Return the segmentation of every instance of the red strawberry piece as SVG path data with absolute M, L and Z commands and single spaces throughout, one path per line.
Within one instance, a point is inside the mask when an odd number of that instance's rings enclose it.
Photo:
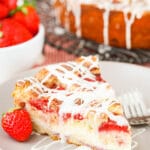
M 40 19 L 39 18 L 38 14 L 36 10 L 33 6 L 29 5 L 25 6 L 27 5 L 23 6 L 22 5 L 21 9 L 20 9 L 14 13 L 12 17 L 17 21 L 22 24 L 34 35 L 38 32 Z
M 83 79 L 89 82 L 94 82 L 96 81 L 90 78 L 85 78 Z
M 99 132 L 104 131 L 109 131 L 107 130 L 112 131 L 116 131 L 114 130 L 118 131 L 129 132 L 128 127 L 129 126 L 121 126 L 117 125 L 115 121 L 109 120 L 109 122 L 104 122 L 99 128 Z
M 102 75 L 96 75 L 96 81 L 102 82 L 106 82 L 105 81 L 101 76 Z
M 65 87 L 61 87 L 61 86 L 56 89 L 58 90 L 65 90 Z
M 45 112 L 49 112 L 50 110 L 48 108 L 48 99 L 37 99 L 39 100 L 35 99 L 31 99 L 33 100 L 30 100 L 30 104 L 34 107 L 39 110 L 41 110 Z
M 17 5 L 17 0 L 0 0 L 0 2 L 7 6 L 9 10 L 10 11 L 14 9 L 16 9 Z
M 2 118 L 1 123 L 2 127 L 8 134 L 9 135 L 13 138 L 18 141 L 26 141 L 30 136 L 32 132 L 32 125 L 30 117 L 27 111 L 22 109 L 16 109 L 10 112 L 7 112 Z
M 26 41 L 32 38 L 32 34 L 22 25 L 14 20 L 10 18 L 8 18 L 6 19 L 0 20 L 0 47 L 4 47 L 18 44 Z
M 66 121 L 71 118 L 71 113 L 64 113 L 63 116 L 63 120 Z
M 75 120 L 83 120 L 84 119 L 82 115 L 79 113 L 77 114 L 75 114 L 74 117 Z
M 4 4 L 0 3 L 0 19 L 2 19 L 8 16 L 9 10 L 8 9 Z
M 62 102 L 58 100 L 54 99 L 53 99 L 49 105 L 48 102 L 49 102 L 48 99 L 43 99 L 45 98 L 41 99 L 32 99 L 30 100 L 30 104 L 37 109 L 42 111 L 45 112 L 54 113 L 58 113 L 59 111 L 59 104 L 60 106 Z

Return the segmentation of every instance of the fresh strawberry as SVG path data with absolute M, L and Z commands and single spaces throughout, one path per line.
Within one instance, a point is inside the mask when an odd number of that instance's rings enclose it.
M 8 16 L 9 10 L 7 7 L 8 6 L 6 6 L 2 3 L 0 3 L 0 19 L 2 19 Z
M 24 5 L 21 7 L 15 12 L 14 13 L 12 16 L 13 18 L 14 19 L 25 26 L 30 32 L 34 35 L 38 32 L 40 19 L 39 18 L 38 14 L 35 8 L 36 7 L 34 7 L 31 5 Z
M 4 19 L 0 21 L 0 47 L 3 47 L 15 45 L 26 41 L 32 38 L 32 34 L 21 24 L 17 22 L 11 18 L 6 18 L 8 19 Z
M 17 0 L 0 0 L 0 2 L 7 6 L 9 10 L 10 11 L 14 9 L 16 9 L 17 5 Z
M 30 117 L 27 111 L 22 109 L 14 109 L 13 111 L 9 112 L 8 112 L 4 115 L 3 116 L 1 122 L 2 128 L 13 138 L 18 141 L 24 141 L 28 139 L 29 139 L 30 136 L 32 132 L 32 125 Z

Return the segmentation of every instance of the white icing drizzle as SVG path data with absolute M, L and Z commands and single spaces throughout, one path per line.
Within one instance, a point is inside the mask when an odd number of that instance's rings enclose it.
M 69 32 L 70 28 L 69 15 L 69 12 L 67 10 L 65 13 L 65 27 Z
M 59 7 L 54 10 L 54 14 L 56 19 L 56 23 L 59 24 L 61 23 L 61 8 Z
M 101 9 L 105 9 L 104 13 L 103 14 L 103 19 L 104 23 L 103 34 L 104 44 L 108 45 L 109 43 L 109 30 L 108 32 L 109 26 L 109 17 L 110 11 L 114 10 L 117 11 L 121 11 L 124 13 L 124 17 L 126 26 L 125 30 L 126 48 L 130 49 L 132 46 L 131 36 L 132 26 L 133 22 L 134 24 L 135 18 L 140 19 L 143 15 L 143 13 L 148 12 L 150 12 L 150 1 L 148 0 L 118 0 L 118 2 L 114 2 L 114 0 L 61 0 L 62 3 L 66 3 L 67 10 L 72 11 L 75 17 L 75 21 L 76 29 L 77 29 L 76 33 L 78 36 L 82 36 L 81 31 L 80 23 L 81 17 L 81 4 L 85 4 L 89 5 L 91 4 Z M 129 18 L 126 16 L 130 13 L 131 14 L 130 18 Z
M 81 29 L 80 25 L 81 15 L 81 6 L 80 2 L 76 1 L 72 2 L 72 0 L 66 0 L 65 4 L 66 2 L 67 12 L 68 10 L 68 14 L 71 10 L 74 15 L 75 19 L 76 34 L 79 38 L 81 35 Z
M 135 16 L 132 12 L 132 14 L 129 19 L 128 14 L 130 13 L 127 12 L 125 13 L 124 14 L 126 25 L 126 45 L 127 49 L 130 49 L 131 47 L 131 27 L 135 19 Z
M 109 22 L 109 18 L 110 10 L 109 9 L 105 10 L 105 11 L 103 15 L 104 28 L 103 31 L 104 44 L 107 45 L 109 44 L 109 36 L 108 38 L 109 32 L 108 34 L 109 31 L 108 30 L 109 26 L 108 28 Z
M 38 79 L 32 78 L 34 77 L 27 79 L 24 80 L 29 80 L 31 82 L 31 86 L 29 86 L 25 91 L 32 90 L 37 93 L 40 97 L 45 97 L 49 98 L 48 107 L 50 106 L 53 99 L 58 99 L 56 100 L 62 101 L 61 105 L 59 109 L 59 114 L 60 118 L 66 113 L 70 113 L 73 115 L 80 113 L 81 114 L 85 117 L 87 116 L 88 112 L 93 111 L 97 112 L 96 113 L 95 117 L 97 117 L 102 113 L 104 113 L 108 115 L 110 119 L 115 121 L 119 125 L 128 125 L 128 124 L 125 118 L 121 116 L 117 116 L 108 110 L 109 106 L 119 101 L 113 100 L 115 99 L 115 95 L 113 90 L 107 82 L 100 82 L 95 80 L 95 75 L 89 71 L 93 68 L 99 68 L 99 61 L 97 57 L 95 61 L 92 60 L 93 56 L 88 56 L 90 57 L 82 57 L 83 59 L 81 63 L 73 62 L 61 63 L 47 66 L 46 68 L 49 72 L 41 82 L 41 83 L 36 80 Z M 57 77 L 57 79 L 64 85 L 65 83 L 65 90 L 60 90 L 47 88 L 44 84 L 52 75 Z M 74 101 L 79 100 L 83 100 L 83 103 L 79 105 Z M 87 62 L 91 65 L 87 67 L 84 66 Z M 74 73 L 76 72 L 80 73 L 80 77 Z M 84 79 L 89 79 L 93 81 L 91 82 L 90 82 Z M 93 105 L 90 103 L 95 103 L 97 104 Z

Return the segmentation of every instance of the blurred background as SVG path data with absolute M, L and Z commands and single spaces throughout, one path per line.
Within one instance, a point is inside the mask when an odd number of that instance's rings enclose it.
M 78 56 L 83 55 L 85 56 L 91 54 L 98 54 L 100 60 L 114 61 L 121 62 L 135 63 L 136 64 L 149 65 L 150 61 L 150 51 L 137 49 L 139 50 L 128 50 L 123 48 L 119 48 L 107 46 L 100 44 L 95 43 L 95 42 L 80 38 L 78 38 L 74 35 L 66 31 L 58 25 L 56 23 L 54 16 L 54 11 L 51 5 L 51 0 L 37 0 L 37 9 L 39 13 L 41 20 L 45 27 L 46 31 L 45 46 L 44 44 L 43 54 L 47 56 L 45 61 L 44 64 L 53 63 L 61 61 L 71 60 Z M 58 55 L 62 55 L 59 58 Z

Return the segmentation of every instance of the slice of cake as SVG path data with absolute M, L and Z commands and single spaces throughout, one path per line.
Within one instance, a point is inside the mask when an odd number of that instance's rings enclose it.
M 107 150 L 131 150 L 131 136 L 130 127 L 127 121 L 123 115 L 123 110 L 120 103 L 115 99 L 115 95 L 113 90 L 111 86 L 101 77 L 101 71 L 99 65 L 99 59 L 95 56 L 89 56 L 87 57 L 81 57 L 74 61 L 67 62 L 46 66 L 42 69 L 33 77 L 26 78 L 17 82 L 15 88 L 13 92 L 14 101 L 15 105 L 25 108 L 29 113 L 32 119 L 34 129 L 41 134 L 48 134 L 52 139 L 57 140 L 59 139 L 64 140 L 69 143 L 72 143 L 78 145 L 85 145 L 90 147 L 94 150 L 104 149 Z

